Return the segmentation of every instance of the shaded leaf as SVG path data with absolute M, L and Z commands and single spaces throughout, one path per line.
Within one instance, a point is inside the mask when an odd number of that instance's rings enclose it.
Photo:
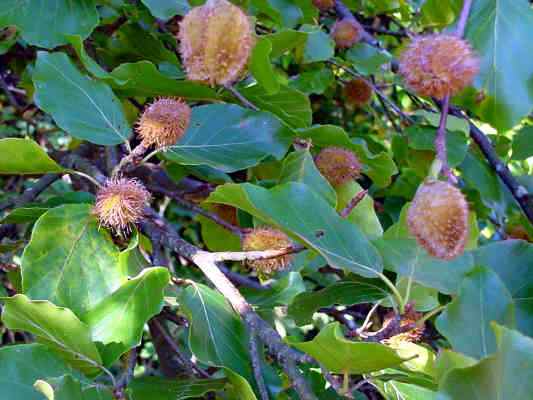
M 307 39 L 305 47 L 303 49 L 303 62 L 306 63 L 325 61 L 333 57 L 335 47 L 334 42 L 329 35 L 327 35 L 321 28 L 311 25 L 303 25 L 300 30 L 307 33 Z
M 270 54 L 272 50 L 272 44 L 267 38 L 261 38 L 256 44 L 253 49 L 250 58 L 250 66 L 249 64 L 250 71 L 257 81 L 265 90 L 268 95 L 276 94 L 279 90 L 280 86 L 270 60 Z
M 175 162 L 188 165 L 207 165 L 225 172 L 232 172 L 253 166 L 269 155 L 281 158 L 285 153 L 290 141 L 288 130 L 274 117 L 270 113 L 250 111 L 235 105 L 216 104 L 193 107 L 190 125 L 183 138 L 165 153 L 165 157 Z
M 134 378 L 128 386 L 128 392 L 133 400 L 181 400 L 201 397 L 207 393 L 213 391 L 218 391 L 223 390 L 226 385 L 225 380 L 220 379 L 185 380 L 167 379 L 156 377 Z
M 390 61 L 392 57 L 387 51 L 379 49 L 366 43 L 357 43 L 346 52 L 346 59 L 350 61 L 359 72 L 365 75 L 375 74 L 380 71 L 380 66 Z
M 523 160 L 533 156 L 533 126 L 524 126 L 519 130 L 513 138 L 512 145 L 512 159 L 517 160 Z
M 274 282 L 269 289 L 259 291 L 244 287 L 239 291 L 246 297 L 248 301 L 260 311 L 271 311 L 275 306 L 287 305 L 292 301 L 294 297 L 306 290 L 303 280 L 299 272 L 290 272 Z
M 148 8 L 154 17 L 164 20 L 168 20 L 176 15 L 184 16 L 191 9 L 187 0 L 141 0 Z
M 511 296 L 497 275 L 492 271 L 484 267 L 477 267 L 464 279 L 456 298 L 447 306 L 445 311 L 438 318 L 436 324 L 438 329 L 448 340 L 452 344 L 453 349 L 475 358 L 482 358 L 496 351 L 496 341 L 490 327 L 491 320 L 513 327 L 514 323 L 514 304 Z
M 51 49 L 59 45 L 67 44 L 66 35 L 71 33 L 86 38 L 98 24 L 99 19 L 94 0 L 78 0 L 73 2 L 69 0 L 51 0 L 44 6 L 41 0 L 3 0 L 0 6 L 0 28 L 9 25 L 15 25 L 21 30 L 23 39 L 32 45 Z
M 126 141 L 130 135 L 130 127 L 124 115 L 120 102 L 109 87 L 103 82 L 95 81 L 80 73 L 65 53 L 50 53 L 38 51 L 36 66 L 32 77 L 35 85 L 35 102 L 42 109 L 52 115 L 57 125 L 74 137 L 103 145 L 114 145 Z
M 40 147 L 34 140 L 14 138 L 6 138 L 0 140 L 0 153 L 4 155 L 0 160 L 0 174 L 7 174 L 11 175 L 22 174 L 35 174 L 56 173 L 64 171 L 62 167 L 49 157 L 43 148 Z

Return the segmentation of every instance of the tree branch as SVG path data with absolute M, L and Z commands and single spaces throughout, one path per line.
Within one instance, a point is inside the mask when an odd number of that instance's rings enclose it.
M 254 377 L 258 386 L 259 392 L 262 400 L 269 400 L 269 396 L 267 388 L 262 374 L 261 361 L 260 355 L 258 349 L 258 345 L 256 336 L 254 332 L 250 332 L 249 345 L 249 350 L 252 363 L 252 369 L 254 373 Z
M 253 251 L 233 252 L 217 252 L 211 253 L 211 257 L 215 262 L 230 261 L 250 261 L 270 259 L 275 258 L 286 255 L 298 253 L 306 249 L 304 246 L 295 245 L 284 249 L 274 250 Z
M 342 218 L 344 218 L 348 217 L 354 208 L 361 202 L 368 192 L 368 190 L 361 190 L 361 191 L 357 193 L 339 214 Z

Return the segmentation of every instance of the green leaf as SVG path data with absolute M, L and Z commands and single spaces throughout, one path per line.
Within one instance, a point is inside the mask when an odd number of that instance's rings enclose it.
M 270 34 L 263 36 L 271 42 L 272 46 L 272 50 L 270 54 L 270 58 L 276 58 L 280 56 L 286 52 L 291 50 L 305 45 L 307 39 L 308 33 L 289 29 L 283 30 Z
M 184 380 L 168 379 L 157 377 L 134 378 L 128 386 L 128 391 L 132 400 L 183 400 L 191 398 L 196 398 L 203 397 L 206 393 L 214 391 L 222 391 L 226 385 L 225 380 L 221 379 Z
M 359 140 L 352 141 L 341 127 L 333 125 L 315 125 L 309 128 L 297 130 L 297 135 L 302 138 L 311 139 L 313 144 L 318 147 L 337 146 L 348 148 L 355 153 L 363 164 L 363 172 L 371 178 L 378 187 L 387 187 L 391 182 L 391 177 L 398 172 L 395 164 L 390 155 L 384 152 L 377 154 L 372 154 L 368 149 L 366 142 Z
M 470 253 L 466 253 L 452 260 L 441 260 L 431 256 L 412 239 L 386 239 L 382 238 L 374 241 L 373 243 L 380 252 L 383 258 L 384 262 L 386 268 L 406 277 L 412 276 L 414 281 L 422 284 L 428 287 L 437 289 L 443 293 L 450 294 L 456 293 L 466 273 L 474 267 L 474 262 L 473 257 Z
M 365 75 L 369 75 L 378 73 L 382 65 L 388 62 L 392 59 L 392 56 L 387 52 L 365 43 L 357 43 L 346 52 L 346 59 L 350 61 L 359 72 Z
M 343 305 L 350 305 L 375 302 L 389 296 L 389 295 L 382 281 L 359 278 L 354 276 L 349 280 L 344 280 L 333 284 L 323 289 L 313 292 L 304 292 L 296 296 L 288 308 L 288 315 L 294 319 L 297 325 L 301 326 L 310 323 L 314 312 L 323 307 L 329 307 L 336 304 Z
M 483 120 L 487 122 L 500 131 L 506 130 L 517 124 L 521 118 L 527 115 L 533 109 L 533 87 L 530 80 L 533 73 L 533 59 L 528 58 L 516 57 L 517 48 L 524 54 L 533 53 L 533 44 L 528 38 L 528 33 L 533 23 L 533 11 L 530 7 L 527 0 L 480 0 L 473 3 L 466 29 L 465 35 L 481 58 L 481 65 L 479 74 L 475 82 L 477 88 L 484 91 L 485 98 L 478 107 L 477 111 Z
M 2 389 L 1 398 L 8 400 L 42 400 L 43 396 L 33 386 L 36 380 L 52 377 L 58 377 L 68 373 L 78 374 L 72 368 L 68 366 L 50 350 L 45 345 L 35 344 L 29 344 L 10 346 L 5 346 L 0 349 L 0 382 Z
M 155 17 L 163 20 L 167 20 L 177 15 L 184 16 L 191 8 L 187 0 L 141 0 Z
M 337 194 L 326 179 L 322 176 L 316 167 L 313 158 L 308 150 L 307 150 L 293 152 L 286 157 L 283 163 L 279 181 L 281 184 L 289 182 L 300 182 L 305 184 L 314 190 L 329 203 L 332 207 L 336 207 L 337 201 Z
M 37 143 L 30 139 L 10 138 L 0 139 L 0 153 L 4 155 L 0 161 L 0 175 L 3 174 L 13 175 L 18 174 L 34 174 L 57 173 L 64 171 L 62 167 L 49 157 L 43 148 L 40 147 Z
M 513 327 L 514 323 L 514 304 L 511 296 L 497 275 L 492 271 L 484 267 L 476 267 L 465 278 L 455 299 L 447 306 L 445 311 L 438 317 L 436 325 L 438 329 L 448 340 L 452 345 L 454 349 L 474 358 L 482 358 L 496 351 L 496 340 L 490 329 L 491 320 Z
M 512 145 L 512 160 L 524 160 L 528 158 L 533 156 L 533 126 L 525 126 L 520 129 L 513 138 Z
M 207 165 L 225 172 L 232 172 L 248 168 L 257 164 L 267 156 L 272 155 L 279 159 L 283 156 L 290 142 L 288 131 L 278 120 L 269 113 L 251 111 L 235 105 L 219 104 L 213 104 L 193 108 L 190 125 L 184 137 L 165 153 L 165 157 L 177 163 L 189 165 Z
M 307 33 L 307 41 L 303 51 L 303 63 L 310 63 L 329 60 L 334 54 L 334 49 L 335 47 L 334 42 L 329 35 L 328 35 L 319 27 L 311 25 L 303 25 L 300 30 Z
M 262 110 L 269 111 L 291 127 L 296 128 L 303 128 L 311 125 L 312 119 L 312 112 L 309 97 L 293 88 L 283 85 L 280 86 L 279 91 L 270 96 L 259 84 L 247 87 L 239 88 L 239 92 L 251 102 Z
M 94 0 L 78 0 L 73 2 L 69 0 L 51 0 L 43 4 L 41 0 L 3 0 L 0 6 L 0 28 L 10 25 L 15 25 L 21 30 L 23 39 L 32 45 L 51 49 L 57 46 L 67 43 L 66 34 L 76 34 L 86 38 L 98 24 L 99 19 Z
M 421 24 L 425 26 L 445 27 L 453 22 L 460 13 L 462 5 L 462 0 L 425 0 L 420 10 Z
M 70 375 L 65 375 L 60 377 L 43 380 L 39 380 L 35 382 L 34 387 L 46 396 L 48 400 L 112 400 L 113 398 L 111 390 L 106 387 L 99 386 L 95 387 L 88 387 L 88 389 L 84 389 L 81 382 Z
M 436 400 L 437 393 L 429 389 L 412 384 L 392 380 L 387 382 L 383 386 L 385 394 L 391 396 L 386 399 L 397 400 L 407 399 L 412 400 Z
M 191 100 L 214 100 L 218 99 L 216 92 L 210 87 L 195 82 L 173 79 L 161 73 L 152 62 L 144 60 L 133 63 L 126 63 L 119 66 L 112 71 L 109 75 L 112 80 L 110 83 L 117 92 L 124 96 L 141 96 L 145 97 L 168 96 L 175 96 L 185 98 Z
M 415 125 L 405 129 L 409 139 L 409 147 L 418 150 L 428 150 L 434 152 L 435 147 L 434 144 L 437 130 L 435 128 L 426 126 Z M 468 149 L 468 138 L 463 132 L 455 131 L 447 131 L 446 135 L 447 139 L 446 144 L 448 157 L 448 161 L 451 167 L 457 167 L 464 159 Z
M 248 335 L 242 322 L 221 294 L 203 285 L 195 283 L 187 287 L 178 297 L 178 301 L 186 314 L 190 322 L 189 345 L 192 352 L 202 362 L 210 365 L 227 367 L 252 382 L 251 363 L 248 352 Z
M 533 363 L 533 339 L 522 335 L 517 332 L 493 323 L 493 328 L 499 351 L 494 355 L 485 359 L 476 365 L 466 368 L 457 368 L 448 373 L 440 386 L 438 400 L 501 400 L 505 399 L 520 400 L 530 400 L 533 392 L 533 384 L 530 367 Z
M 392 349 L 382 344 L 376 343 L 350 341 L 344 338 L 339 323 L 331 323 L 322 329 L 318 335 L 311 341 L 298 343 L 291 343 L 294 347 L 310 355 L 320 363 L 324 365 L 331 373 L 338 373 L 363 374 L 380 370 L 401 364 L 404 360 Z
M 65 53 L 56 53 L 38 52 L 36 65 L 33 75 L 33 81 L 35 85 L 35 101 L 40 108 L 52 115 L 57 125 L 74 137 L 103 145 L 114 145 L 126 141 L 131 133 L 129 125 L 125 117 L 119 100 L 105 83 L 93 80 L 86 76 L 82 75 Z
M 358 204 L 350 213 L 346 218 L 349 221 L 356 225 L 368 238 L 373 239 L 377 238 L 383 235 L 383 229 L 374 209 L 374 201 L 369 195 L 365 195 L 363 199 Z M 364 189 L 356 182 L 354 181 L 350 181 L 335 188 L 338 198 L 337 211 L 342 211 L 356 195 Z
M 304 184 L 291 182 L 269 190 L 249 184 L 228 184 L 218 187 L 216 191 L 211 194 L 207 201 L 228 204 L 240 208 L 267 223 L 278 226 L 294 235 L 325 257 L 331 266 L 353 272 L 366 277 L 377 277 L 382 269 L 382 261 L 376 250 L 362 233 L 352 224 L 339 216 L 333 208 L 321 197 Z
M 102 362 L 96 346 L 91 340 L 88 327 L 79 320 L 69 309 L 58 307 L 47 301 L 31 301 L 26 296 L 18 294 L 12 297 L 4 299 L 4 308 L 2 314 L 2 320 L 6 327 L 13 330 L 21 330 L 29 332 L 36 336 L 38 341 L 47 345 L 74 367 L 88 376 L 93 377 L 97 376 L 101 371 L 99 367 Z
M 411 282 L 409 293 L 409 302 L 414 304 L 416 311 L 431 311 L 440 305 L 438 298 L 438 291 L 435 289 L 427 287 L 416 282 Z M 409 285 L 409 281 L 407 277 L 402 277 L 397 281 L 396 286 L 401 295 L 405 298 Z
M 257 81 L 265 90 L 268 95 L 272 95 L 278 92 L 280 88 L 280 86 L 270 60 L 270 54 L 272 50 L 272 44 L 267 38 L 260 38 L 253 49 L 250 60 L 250 71 Z
M 253 14 L 263 14 L 269 17 L 278 25 L 288 27 L 293 27 L 299 22 L 303 15 L 299 7 L 291 1 L 285 0 L 251 0 L 251 4 L 253 7 Z
M 307 95 L 314 94 L 322 94 L 335 83 L 333 72 L 329 69 L 320 68 L 318 69 L 302 72 L 294 79 L 290 79 L 289 86 Z
M 95 77 L 101 79 L 108 79 L 110 74 L 105 70 L 88 55 L 85 49 L 83 38 L 78 35 L 66 35 L 68 41 L 72 46 L 76 52 L 86 70 L 90 73 Z
M 107 297 L 83 316 L 81 320 L 89 325 L 93 341 L 105 344 L 120 343 L 120 347 L 115 346 L 113 354 L 110 359 L 116 358 L 127 350 L 140 344 L 145 323 L 153 316 L 157 314 L 161 309 L 163 301 L 164 289 L 168 284 L 170 276 L 167 268 L 145 268 L 140 274 L 123 285 L 111 295 Z
M 533 258 L 533 245 L 527 242 L 516 240 L 507 240 L 488 244 L 480 247 L 473 253 L 477 264 L 489 267 L 496 273 L 504 284 L 514 300 L 515 308 L 516 328 L 529 336 L 533 336 L 533 270 L 531 261 Z
M 475 365 L 478 361 L 463 354 L 447 349 L 443 349 L 439 354 L 436 361 L 435 366 L 436 377 L 438 381 L 442 381 L 446 374 L 452 370 L 456 368 L 462 368 L 469 367 Z
M 304 282 L 299 272 L 289 272 L 272 284 L 269 289 L 259 291 L 244 287 L 240 289 L 241 293 L 247 298 L 248 302 L 252 304 L 258 311 L 271 311 L 274 307 L 282 305 L 287 305 L 292 301 L 294 297 L 306 290 Z
M 224 368 L 224 372 L 225 372 L 231 384 L 226 388 L 226 392 L 231 399 L 248 400 L 257 400 L 257 399 L 251 386 L 249 381 L 238 374 L 234 372 L 227 368 Z
M 91 206 L 72 204 L 52 209 L 39 218 L 34 228 L 30 242 L 24 252 L 21 265 L 24 291 L 30 298 L 38 300 L 48 300 L 58 305 L 68 307 L 78 315 L 82 315 L 120 287 L 127 279 L 127 271 L 120 268 L 119 261 L 119 253 L 106 231 L 99 228 L 98 223 L 91 213 Z

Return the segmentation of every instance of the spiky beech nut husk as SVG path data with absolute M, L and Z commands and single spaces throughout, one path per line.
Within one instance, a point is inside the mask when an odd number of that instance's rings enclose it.
M 313 5 L 317 8 L 322 11 L 326 11 L 332 9 L 335 5 L 335 0 L 312 0 Z
M 405 332 L 393 336 L 385 340 L 386 342 L 391 343 L 412 342 L 419 342 L 425 330 L 425 323 L 424 325 L 415 327 Z M 405 306 L 405 311 L 400 320 L 400 327 L 404 327 L 416 325 L 417 322 L 423 317 L 422 313 L 417 312 L 412 303 Z M 384 329 L 392 323 L 396 316 L 394 312 L 390 312 L 384 316 L 383 327 Z
M 268 227 L 261 227 L 255 229 L 244 235 L 242 242 L 242 250 L 247 251 L 280 250 L 292 246 L 292 242 L 288 236 L 282 231 Z M 292 255 L 288 254 L 279 257 L 268 259 L 247 261 L 247 265 L 254 269 L 259 275 L 268 276 L 277 271 L 285 269 L 292 259 Z
M 361 78 L 356 78 L 345 84 L 344 89 L 344 94 L 348 102 L 356 106 L 362 106 L 368 103 L 372 97 L 373 91 L 372 87 L 365 79 Z
M 315 158 L 315 164 L 320 172 L 328 181 L 333 186 L 339 186 L 351 180 L 359 177 L 362 167 L 356 155 L 352 152 L 344 148 L 332 146 L 322 149 Z
M 479 70 L 479 61 L 468 42 L 455 36 L 444 34 L 433 34 L 435 35 L 419 36 L 413 40 L 400 57 L 399 70 L 407 85 L 418 94 L 442 99 L 448 95 L 454 95 L 472 83 L 473 79 Z
M 351 19 L 344 18 L 336 22 L 332 28 L 331 35 L 336 44 L 337 47 L 342 48 L 348 48 L 352 46 L 356 43 L 361 39 L 363 30 L 361 26 L 358 22 Z
M 120 178 L 114 178 L 108 180 L 98 191 L 96 195 L 96 202 L 93 211 L 99 221 L 100 225 L 111 229 L 115 232 L 121 235 L 130 232 L 132 226 L 140 221 L 143 217 L 146 204 L 150 201 L 151 195 L 140 182 L 134 179 Z
M 434 257 L 442 259 L 451 259 L 463 253 L 468 237 L 468 223 L 469 211 L 467 202 L 462 192 L 448 182 L 434 180 L 428 180 L 419 187 L 408 211 L 407 221 L 409 232 L 416 237 L 418 243 Z
M 139 119 L 136 125 L 136 130 L 145 147 L 149 147 L 153 145 L 157 148 L 164 148 L 175 144 L 183 136 L 189 125 L 191 114 L 191 109 L 184 101 L 174 98 L 158 98 L 144 110 Z
M 189 80 L 205 82 L 211 85 L 226 85 L 237 81 L 243 74 L 255 41 L 252 23 L 247 15 L 239 8 L 226 0 L 208 0 L 204 5 L 193 8 L 184 18 L 180 26 L 179 38 L 180 42 L 180 51 L 187 75 Z

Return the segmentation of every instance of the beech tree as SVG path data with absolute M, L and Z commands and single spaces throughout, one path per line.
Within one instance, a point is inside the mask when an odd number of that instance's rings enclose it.
M 0 299 L 1 307 L 0 400 L 97 400 L 244 399 L 531 400 L 533 396 L 533 270 L 532 137 L 533 11 L 527 0 L 193 0 L 1 0 L 0 5 Z

